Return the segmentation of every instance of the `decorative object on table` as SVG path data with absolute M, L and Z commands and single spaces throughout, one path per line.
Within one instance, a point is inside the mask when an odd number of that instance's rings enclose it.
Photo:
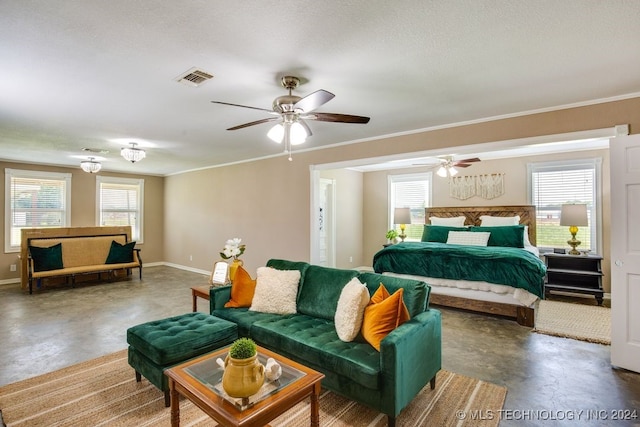
M 390 229 L 386 234 L 386 237 L 390 243 L 394 244 L 397 243 L 398 232 L 394 229 Z
M 257 347 L 254 341 L 249 338 L 239 338 L 230 346 L 228 355 L 225 359 L 225 366 L 222 381 L 223 388 L 228 395 L 235 398 L 246 398 L 258 392 L 264 383 L 265 369 L 263 365 L 258 361 L 257 354 Z
M 268 358 L 265 367 L 265 377 L 270 381 L 275 381 L 280 378 L 282 373 L 282 369 L 280 365 L 272 358 Z
M 569 231 L 571 234 L 572 238 L 566 242 L 573 248 L 568 253 L 572 255 L 580 255 L 580 252 L 575 248 L 581 244 L 581 241 L 577 240 L 576 236 L 579 226 L 588 226 L 587 204 L 564 204 L 561 208 L 560 226 L 569 226 Z
M 402 208 L 394 208 L 394 224 L 400 224 L 400 232 L 399 237 L 403 243 L 406 237 L 407 237 L 405 233 L 406 224 L 411 224 L 411 215 L 410 208 L 406 207 Z
M 226 241 L 225 245 L 222 252 L 219 253 L 221 257 L 226 260 L 233 259 L 232 263 L 229 268 L 229 278 L 232 282 L 236 274 L 237 268 L 243 265 L 243 261 L 238 258 L 244 253 L 247 245 L 241 244 L 242 239 L 238 238 L 234 238 Z
M 209 279 L 209 284 L 213 286 L 214 285 L 224 285 L 228 283 L 229 279 L 229 264 L 225 262 L 215 262 L 211 275 Z

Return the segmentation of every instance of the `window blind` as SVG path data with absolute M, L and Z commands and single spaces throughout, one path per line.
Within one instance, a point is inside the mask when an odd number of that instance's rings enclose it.
M 21 242 L 21 229 L 26 228 L 68 227 L 69 217 L 68 213 L 70 174 L 46 173 L 7 169 L 5 175 L 9 187 L 7 204 L 8 208 L 7 216 L 9 235 L 5 242 L 5 248 L 9 251 L 14 251 L 19 249 Z
M 575 165 L 569 165 L 540 166 L 534 167 L 531 173 L 531 187 L 532 203 L 537 207 L 537 247 L 567 247 L 567 241 L 570 236 L 567 227 L 560 226 L 560 213 L 562 204 L 578 203 L 587 205 L 589 227 L 580 227 L 577 237 L 582 243 L 579 247 L 596 251 L 596 220 L 597 208 L 596 181 L 597 177 L 595 166 Z
M 126 182 L 119 181 L 111 181 L 107 178 L 101 178 L 98 183 L 99 187 L 99 224 L 102 226 L 131 226 L 132 230 L 132 239 L 141 242 L 141 220 L 142 180 L 130 180 Z

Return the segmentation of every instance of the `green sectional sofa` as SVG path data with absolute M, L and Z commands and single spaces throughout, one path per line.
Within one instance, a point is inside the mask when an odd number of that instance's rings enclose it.
M 428 382 L 435 389 L 435 376 L 441 368 L 441 313 L 437 310 L 428 308 L 430 287 L 422 281 L 403 279 L 372 273 L 322 267 L 300 262 L 272 259 L 266 265 L 279 270 L 299 270 L 301 275 L 296 302 L 297 313 L 283 315 L 251 311 L 246 308 L 224 308 L 230 297 L 231 286 L 212 288 L 210 294 L 210 310 L 212 315 L 236 323 L 238 327 L 238 335 L 252 338 L 260 345 L 325 374 L 323 387 L 380 411 L 388 416 L 389 427 L 395 425 L 395 419 Z M 342 288 L 355 276 L 367 287 L 371 296 L 382 282 L 391 294 L 403 287 L 403 299 L 411 316 L 410 320 L 392 331 L 381 343 L 380 353 L 359 336 L 352 342 L 344 342 L 339 339 L 333 322 Z

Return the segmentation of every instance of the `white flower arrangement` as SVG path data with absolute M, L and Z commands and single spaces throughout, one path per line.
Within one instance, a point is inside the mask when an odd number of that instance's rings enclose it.
M 242 239 L 238 238 L 234 238 L 226 241 L 224 248 L 220 255 L 223 259 L 227 260 L 232 258 L 236 261 L 243 254 L 246 248 L 245 244 L 241 244 Z

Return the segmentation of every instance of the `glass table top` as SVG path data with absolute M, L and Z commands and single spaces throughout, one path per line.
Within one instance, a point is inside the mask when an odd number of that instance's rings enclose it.
M 232 404 L 241 411 L 250 407 L 272 395 L 292 383 L 306 375 L 305 373 L 290 366 L 280 361 L 276 361 L 282 367 L 282 374 L 277 380 L 271 381 L 265 376 L 264 383 L 260 390 L 255 394 L 247 398 L 234 398 L 228 395 L 223 389 L 222 384 L 223 368 L 219 366 L 215 358 L 209 358 L 185 368 L 187 373 L 206 387 Z M 263 365 L 267 364 L 268 356 L 264 355 L 259 352 L 258 357 L 259 362 Z M 225 353 L 220 358 L 224 361 Z

